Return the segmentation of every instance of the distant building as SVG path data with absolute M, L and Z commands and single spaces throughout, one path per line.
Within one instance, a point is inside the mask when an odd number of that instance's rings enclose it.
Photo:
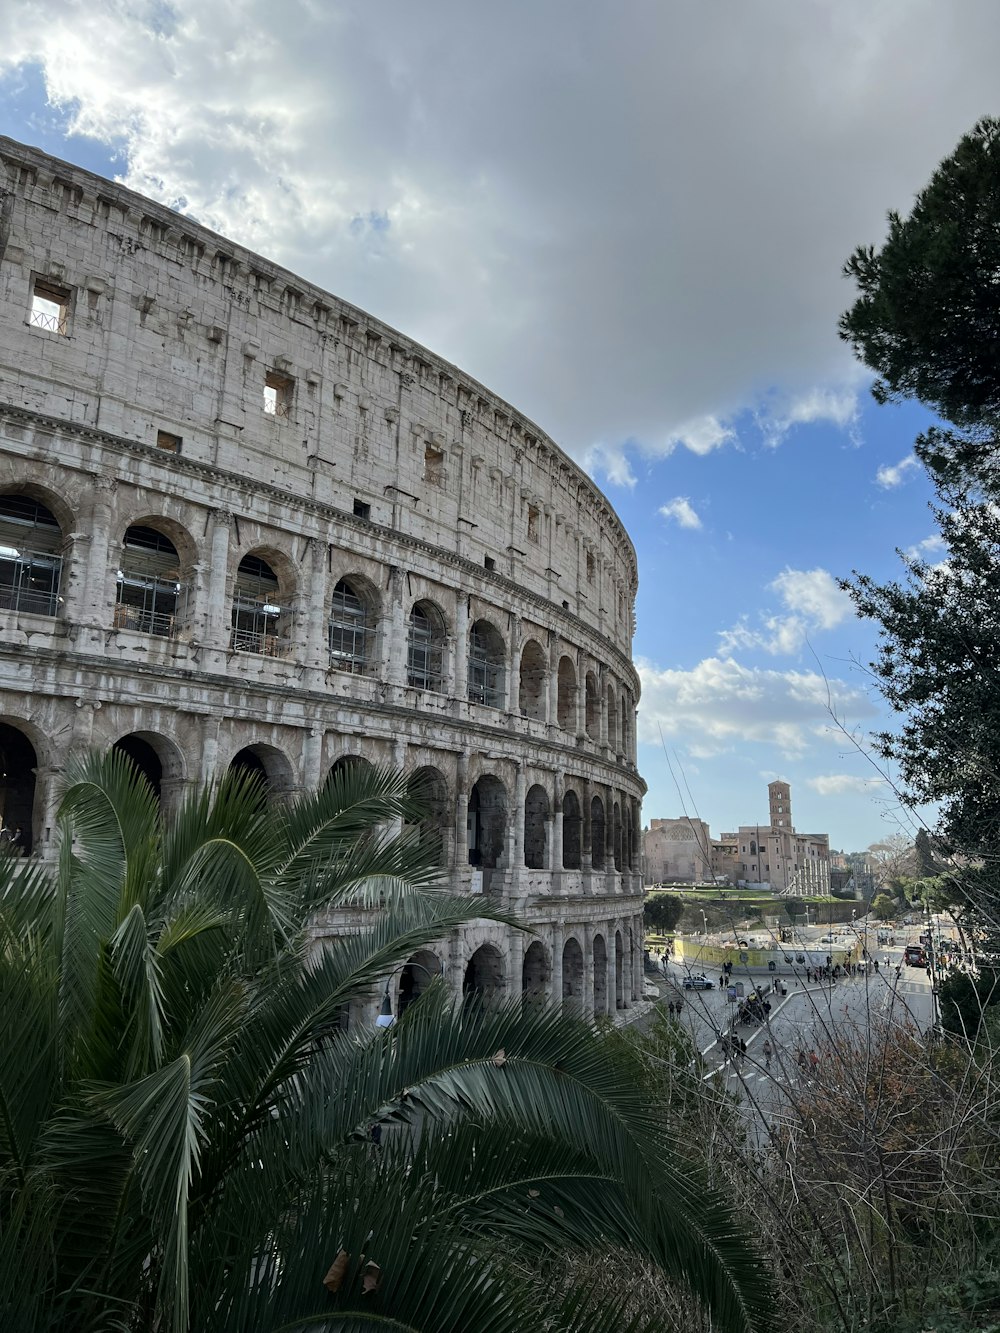
M 824 833 L 803 833 L 795 831 L 792 819 L 790 785 L 775 780 L 769 784 L 769 820 L 767 824 L 742 825 L 736 833 L 723 834 L 720 841 L 737 844 L 736 878 L 739 883 L 761 885 L 777 892 L 804 896 L 830 893 L 830 860 L 829 837 Z
M 708 825 L 704 821 L 685 818 L 675 819 L 654 819 L 642 835 L 645 880 L 646 884 L 661 883 L 693 883 L 712 882 L 712 842 Z

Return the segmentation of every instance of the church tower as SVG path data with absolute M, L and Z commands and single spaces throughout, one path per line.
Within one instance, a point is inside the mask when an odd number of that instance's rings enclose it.
M 769 813 L 770 825 L 775 828 L 789 831 L 793 829 L 791 811 L 790 784 L 779 781 L 773 781 L 768 785 L 769 799 Z

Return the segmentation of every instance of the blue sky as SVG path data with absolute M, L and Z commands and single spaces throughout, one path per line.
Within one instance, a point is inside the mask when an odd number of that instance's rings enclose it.
M 912 461 L 912 439 L 928 422 L 919 407 L 877 408 L 835 330 L 852 291 L 839 270 L 856 244 L 881 241 L 888 208 L 906 209 L 937 163 L 980 116 L 997 112 L 1000 12 L 992 0 L 813 0 L 701 5 L 566 0 L 481 7 L 455 0 L 289 3 L 279 27 L 264 0 L 234 0 L 210 8 L 190 0 L 42 0 L 0 10 L 0 131 L 146 192 L 279 261 L 426 343 L 515 403 L 593 473 L 621 515 L 638 550 L 641 583 L 635 653 L 642 677 L 640 767 L 650 786 L 643 817 L 674 816 L 696 810 L 716 833 L 765 816 L 767 780 L 790 780 L 796 826 L 830 833 L 832 845 L 858 849 L 909 826 L 891 787 L 865 755 L 867 733 L 887 724 L 864 667 L 874 651 L 872 628 L 857 621 L 835 581 L 855 568 L 885 579 L 899 570 L 895 548 L 916 548 L 934 537 L 927 482 Z

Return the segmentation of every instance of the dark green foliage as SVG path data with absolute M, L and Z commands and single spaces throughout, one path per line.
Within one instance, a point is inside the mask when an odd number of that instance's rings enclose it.
M 684 910 L 683 900 L 677 895 L 666 893 L 652 893 L 645 896 L 643 916 L 645 930 L 659 933 L 668 933 L 674 930 Z
M 456 1007 L 441 981 L 430 985 L 393 1029 L 340 1028 L 343 1010 L 367 1001 L 414 955 L 474 918 L 506 919 L 481 898 L 458 899 L 438 889 L 403 777 L 360 767 L 296 806 L 266 805 L 255 782 L 228 777 L 216 789 L 194 795 L 165 830 L 148 787 L 121 755 L 90 759 L 72 775 L 60 812 L 61 854 L 56 868 L 3 857 L 0 868 L 0 1327 L 21 1333 L 261 1333 L 395 1329 L 432 1333 L 545 1329 L 553 1333 L 653 1332 L 633 1298 L 632 1260 L 681 1285 L 724 1331 L 763 1327 L 769 1285 L 735 1215 L 677 1148 L 661 1117 L 652 1114 L 619 1045 L 543 1007 Z M 366 929 L 340 937 L 314 957 L 307 929 L 315 912 L 361 904 L 379 908 Z M 618 1257 L 619 1283 L 541 1281 L 545 1263 L 594 1254 Z M 323 1277 L 341 1249 L 347 1254 L 340 1289 L 327 1291 Z M 380 1149 L 369 1138 L 374 1122 L 384 1127 Z
M 888 921 L 895 917 L 898 911 L 898 905 L 895 900 L 884 893 L 878 893 L 871 904 L 871 911 L 879 921 Z
M 945 1031 L 971 1041 L 979 1032 L 986 1009 L 1000 1002 L 1000 975 L 993 968 L 985 967 L 975 976 L 959 971 L 953 971 L 940 986 L 940 1013 L 942 1026 Z

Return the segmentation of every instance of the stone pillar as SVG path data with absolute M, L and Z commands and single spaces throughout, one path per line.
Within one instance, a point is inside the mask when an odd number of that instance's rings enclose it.
M 560 640 L 558 634 L 553 631 L 550 635 L 549 644 L 549 672 L 548 687 L 546 691 L 546 720 L 550 732 L 558 728 L 558 668 L 560 653 Z
M 216 776 L 218 761 L 218 740 L 220 725 L 220 718 L 216 715 L 210 715 L 206 717 L 203 737 L 200 781 L 204 784 L 211 782 Z
M 224 668 L 225 656 L 229 649 L 231 625 L 231 609 L 227 600 L 228 575 L 231 531 L 233 523 L 233 514 L 224 510 L 214 510 L 209 581 L 206 603 L 203 612 L 203 626 L 201 638 L 214 657 L 216 669 Z
M 513 996 L 523 996 L 523 960 L 525 948 L 525 936 L 520 930 L 512 930 L 510 934 L 508 995 Z
M 586 739 L 586 659 L 583 652 L 579 651 L 576 655 L 576 671 L 577 675 L 575 733 L 577 739 Z
M 32 825 L 33 853 L 44 861 L 54 861 L 58 855 L 55 833 L 64 780 L 64 768 L 54 765 L 38 766 L 35 775 L 36 781 L 32 815 Z
M 526 783 L 524 765 L 516 760 L 514 808 L 513 815 L 513 847 L 511 865 L 515 873 L 525 869 L 524 850 Z
M 562 961 L 563 957 L 563 924 L 559 921 L 554 921 L 551 927 L 551 953 L 552 957 L 551 972 L 551 1000 L 554 1007 L 562 1009 L 563 975 Z
M 114 478 L 99 475 L 94 478 L 89 516 L 90 546 L 82 602 L 83 620 L 91 629 L 100 633 L 111 628 L 112 620 L 109 614 L 109 581 L 110 535 L 117 482 Z
M 607 669 L 602 665 L 598 674 L 599 706 L 599 743 L 606 752 L 609 742 L 609 723 L 607 701 Z
M 582 1009 L 584 1020 L 595 1017 L 594 992 L 594 952 L 593 943 L 594 931 L 591 923 L 584 923 L 582 931 L 583 963 L 583 982 L 584 992 Z
M 643 984 L 643 953 L 644 939 L 643 920 L 641 915 L 634 918 L 633 935 L 633 996 L 637 1002 L 642 998 Z
M 466 702 L 468 695 L 468 658 L 469 612 L 468 597 L 458 596 L 456 603 L 454 644 L 451 656 L 451 670 L 448 686 L 448 695 Z M 462 826 L 464 830 L 465 822 L 463 816 Z
M 387 680 L 393 685 L 400 688 L 406 685 L 407 673 L 408 627 L 405 614 L 405 576 L 398 567 L 393 567 L 390 574 L 389 593 L 390 605 L 386 625 L 387 642 L 383 655 Z
M 519 617 L 511 613 L 509 617 L 509 639 L 505 669 L 504 705 L 507 712 L 519 715 L 519 667 L 521 644 L 521 623 Z
M 324 729 L 318 726 L 308 729 L 303 736 L 302 747 L 302 763 L 301 786 L 304 793 L 313 794 L 319 790 L 322 780 L 323 743 Z
M 463 751 L 458 756 L 456 776 L 455 809 L 455 869 L 458 874 L 463 874 L 469 863 L 467 830 L 468 826 L 469 777 L 468 772 L 468 755 Z
M 591 804 L 593 793 L 593 785 L 589 779 L 583 778 L 581 782 L 581 816 L 582 820 L 581 837 L 581 870 L 585 872 L 592 870 L 592 839 Z
M 299 600 L 305 622 L 306 641 L 305 656 L 310 687 L 316 689 L 323 688 L 330 663 L 329 652 L 329 548 L 327 543 L 317 538 L 310 538 L 308 544 L 309 585 L 301 594 Z

